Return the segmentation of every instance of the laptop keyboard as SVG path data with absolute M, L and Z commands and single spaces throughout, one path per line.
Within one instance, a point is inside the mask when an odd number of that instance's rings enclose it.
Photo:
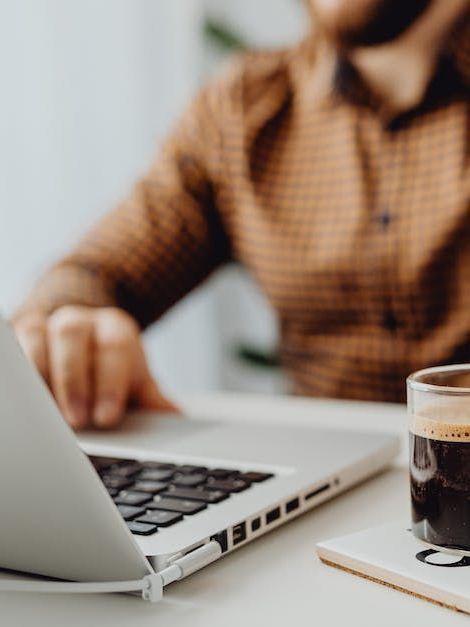
M 248 489 L 254 484 L 260 483 L 273 477 L 272 473 L 250 472 L 243 472 L 231 469 L 153 462 L 141 462 L 131 459 L 119 459 L 104 457 L 88 456 L 132 533 L 138 535 L 151 535 L 157 533 L 159 529 L 171 526 L 184 520 L 185 516 L 191 516 Z

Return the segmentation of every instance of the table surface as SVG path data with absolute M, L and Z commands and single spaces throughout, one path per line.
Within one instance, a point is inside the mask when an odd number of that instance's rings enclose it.
M 405 448 L 394 466 L 385 472 L 248 545 L 190 577 L 168 588 L 161 603 L 152 605 L 127 595 L 47 595 L 15 593 L 0 593 L 0 614 L 2 624 L 12 626 L 34 625 L 101 626 L 115 625 L 197 627 L 255 625 L 286 626 L 286 620 L 295 625 L 340 625 L 377 626 L 406 625 L 436 627 L 445 621 L 446 627 L 468 624 L 468 617 L 322 564 L 315 554 L 315 542 L 397 519 L 406 520 L 410 517 Z M 204 396 L 185 395 L 178 399 L 188 416 L 284 423 L 354 429 L 374 429 L 401 433 L 406 447 L 406 416 L 404 406 L 397 405 L 321 400 L 295 399 L 232 394 L 212 394 Z M 150 425 L 146 431 L 127 429 L 111 439 L 151 449 L 159 434 Z M 95 435 L 92 440 L 107 437 Z

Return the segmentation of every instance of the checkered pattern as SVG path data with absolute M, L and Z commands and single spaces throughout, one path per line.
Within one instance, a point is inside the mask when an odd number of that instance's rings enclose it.
M 59 262 L 40 282 L 23 307 L 51 311 L 62 304 L 117 305 L 131 312 L 145 328 L 225 261 L 238 260 L 258 281 L 279 316 L 282 361 L 296 391 L 302 394 L 391 401 L 403 400 L 405 375 L 418 368 L 444 362 L 470 361 L 470 24 L 467 18 L 452 40 L 453 50 L 446 55 L 421 106 L 389 124 L 369 104 L 334 90 L 321 94 L 314 85 L 321 66 L 321 50 L 312 40 L 288 51 L 249 54 L 201 92 L 172 132 L 156 162 L 125 202 L 103 219 L 66 258 Z M 357 86 L 349 92 L 357 97 Z

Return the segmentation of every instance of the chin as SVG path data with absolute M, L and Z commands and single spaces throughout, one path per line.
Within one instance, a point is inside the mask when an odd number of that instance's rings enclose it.
M 397 38 L 407 30 L 427 9 L 433 0 L 308 0 L 312 14 L 320 27 L 326 32 L 328 36 L 338 44 L 346 47 L 369 46 L 387 43 Z

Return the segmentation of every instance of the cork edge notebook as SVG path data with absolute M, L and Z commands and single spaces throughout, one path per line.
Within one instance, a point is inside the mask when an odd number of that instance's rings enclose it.
M 436 551 L 415 538 L 405 523 L 397 522 L 325 541 L 317 544 L 317 551 L 321 560 L 326 564 L 432 602 L 448 608 L 470 614 L 470 558 L 452 555 Z

